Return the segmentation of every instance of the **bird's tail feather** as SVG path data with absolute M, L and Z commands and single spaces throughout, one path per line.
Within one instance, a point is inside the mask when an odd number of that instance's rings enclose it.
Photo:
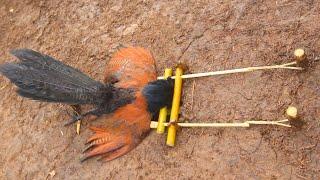
M 101 104 L 106 98 L 110 98 L 112 91 L 112 85 L 105 85 L 92 79 L 78 70 L 62 63 L 49 56 L 27 49 L 17 49 L 10 52 L 20 60 L 18 63 L 9 63 L 0 65 L 0 72 L 14 83 L 18 88 L 17 92 L 22 96 L 36 100 L 51 102 L 58 102 L 72 104 Z

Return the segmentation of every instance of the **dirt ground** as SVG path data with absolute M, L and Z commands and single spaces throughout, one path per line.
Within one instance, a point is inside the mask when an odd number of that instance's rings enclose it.
M 51 0 L 47 1 L 31 0 L 0 0 L 0 63 L 14 60 L 8 50 L 16 48 L 30 48 L 50 55 L 85 72 L 95 78 L 101 80 L 104 67 L 110 56 L 120 44 L 142 46 L 151 50 L 156 60 L 158 73 L 162 74 L 165 67 L 171 67 L 181 61 L 189 66 L 189 73 L 210 71 L 252 66 L 277 64 L 292 61 L 292 51 L 298 47 L 303 47 L 308 54 L 311 66 L 308 70 L 301 72 L 283 70 L 251 73 L 187 80 L 184 84 L 182 118 L 192 122 L 239 122 L 249 119 L 275 120 L 284 118 L 284 111 L 288 105 L 294 105 L 298 108 L 305 123 L 301 128 L 292 128 L 256 126 L 246 129 L 239 128 L 219 129 L 182 129 L 178 134 L 176 147 L 170 148 L 165 145 L 165 136 L 153 132 L 135 149 L 125 156 L 108 163 L 102 163 L 93 159 L 81 164 L 79 160 L 85 141 L 92 133 L 86 128 L 93 122 L 84 122 L 80 136 L 75 134 L 75 126 L 64 127 L 63 123 L 69 119 L 70 108 L 62 105 L 36 102 L 18 97 L 7 79 L 0 77 L 0 137 L 0 179 L 320 179 L 320 8 L 320 1 L 306 0 L 255 1 L 251 0 L 169 1 L 77 0 Z

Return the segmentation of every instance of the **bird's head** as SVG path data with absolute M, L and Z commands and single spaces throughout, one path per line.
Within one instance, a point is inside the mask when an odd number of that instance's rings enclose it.
M 152 113 L 153 114 L 159 111 L 160 109 L 161 108 L 166 106 L 170 107 L 172 102 L 174 87 L 174 81 L 170 78 L 166 79 L 168 80 L 158 80 L 148 83 L 144 88 L 142 92 L 146 99 L 148 104 L 148 111 Z

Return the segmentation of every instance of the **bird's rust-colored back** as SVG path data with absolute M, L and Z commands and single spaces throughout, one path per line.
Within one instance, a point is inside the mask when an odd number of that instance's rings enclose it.
M 147 109 L 147 103 L 145 98 L 142 93 L 142 89 L 150 82 L 156 80 L 155 62 L 150 52 L 140 47 L 131 47 L 122 49 L 115 53 L 107 65 L 105 73 L 105 83 L 114 83 L 115 86 L 119 88 L 133 88 L 135 91 L 135 100 L 131 103 L 117 109 L 108 119 L 109 123 L 103 128 L 90 127 L 95 133 L 88 141 L 88 146 L 85 151 L 86 153 L 83 159 L 84 160 L 94 156 L 101 155 L 104 160 L 109 161 L 121 156 L 127 153 L 139 144 L 147 134 L 150 129 L 151 114 Z
M 109 62 L 106 67 L 105 74 L 105 82 L 116 82 L 117 87 L 128 88 L 141 88 L 145 86 L 149 82 L 156 80 L 156 74 L 155 63 L 154 59 L 149 51 L 143 48 L 139 47 L 128 47 L 120 50 L 116 52 Z

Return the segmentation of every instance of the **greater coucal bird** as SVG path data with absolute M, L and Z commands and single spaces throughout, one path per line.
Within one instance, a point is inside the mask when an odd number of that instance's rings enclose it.
M 18 87 L 17 93 L 21 96 L 35 100 L 76 105 L 90 104 L 94 106 L 94 109 L 81 115 L 73 117 L 69 123 L 79 120 L 86 116 L 91 115 L 101 118 L 106 118 L 108 122 L 104 127 L 89 127 L 96 133 L 88 139 L 82 160 L 83 161 L 94 156 L 98 156 L 107 161 L 120 157 L 136 147 L 146 136 L 150 130 L 150 122 L 152 117 L 160 108 L 171 104 L 173 92 L 173 80 L 156 80 L 156 71 L 154 59 L 149 51 L 139 47 L 130 47 L 119 50 L 115 53 L 106 66 L 103 83 L 94 80 L 80 71 L 69 66 L 51 57 L 29 49 L 18 49 L 10 52 L 20 60 L 18 63 L 7 63 L 0 66 L 0 72 L 9 79 Z M 107 116 L 104 114 L 112 114 Z

